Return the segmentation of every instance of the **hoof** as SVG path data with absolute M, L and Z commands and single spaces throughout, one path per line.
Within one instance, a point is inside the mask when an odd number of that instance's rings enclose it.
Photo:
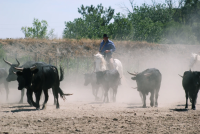
M 59 109 L 59 105 L 56 105 L 56 109 Z
M 43 105 L 42 110 L 45 110 L 46 108 L 46 106 L 44 106 Z
M 40 111 L 40 108 L 36 108 L 36 110 Z
M 24 103 L 20 100 L 19 103 L 20 104 Z
M 27 103 L 31 106 L 32 106 L 34 105 L 30 102 Z
M 196 110 L 196 108 L 192 108 L 192 110 Z
M 146 108 L 146 105 L 141 106 L 144 108 Z

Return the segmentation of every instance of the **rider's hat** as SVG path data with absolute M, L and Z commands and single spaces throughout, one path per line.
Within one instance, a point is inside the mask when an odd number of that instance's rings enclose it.
M 108 39 L 108 35 L 106 34 L 104 34 L 103 37 L 107 37 Z

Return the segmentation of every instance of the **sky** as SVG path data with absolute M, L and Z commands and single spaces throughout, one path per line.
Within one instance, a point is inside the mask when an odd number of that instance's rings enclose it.
M 62 38 L 62 34 L 65 27 L 64 22 L 72 21 L 76 18 L 82 17 L 81 16 L 78 12 L 78 8 L 83 4 L 85 6 L 90 6 L 92 5 L 96 7 L 97 5 L 101 3 L 104 7 L 108 8 L 110 5 L 114 10 L 115 8 L 115 14 L 119 12 L 124 13 L 122 14 L 127 14 L 127 12 L 126 11 L 122 9 L 120 5 L 126 5 L 130 10 L 131 8 L 129 1 L 130 0 L 103 0 L 99 1 L 95 0 L 0 0 L 0 38 L 24 38 L 24 35 L 21 30 L 21 27 L 26 27 L 24 26 L 32 27 L 33 19 L 36 18 L 40 20 L 46 20 L 48 23 L 48 30 L 52 29 L 56 30 L 54 32 L 57 38 Z M 144 3 L 151 5 L 152 5 L 152 0 L 134 0 L 134 4 L 139 6 Z M 163 0 L 153 0 L 157 3 L 162 3 L 165 1 Z

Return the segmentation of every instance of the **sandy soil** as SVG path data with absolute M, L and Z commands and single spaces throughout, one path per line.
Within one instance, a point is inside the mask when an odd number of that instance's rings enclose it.
M 148 108 L 141 108 L 142 104 L 139 95 L 135 89 L 120 87 L 118 91 L 116 103 L 109 103 L 95 102 L 91 90 L 90 86 L 85 87 L 80 84 L 79 88 L 71 88 L 75 86 L 74 84 L 68 85 L 68 89 L 62 89 L 67 93 L 74 93 L 74 95 L 67 98 L 65 102 L 59 98 L 60 105 L 60 109 L 56 109 L 56 106 L 53 105 L 53 95 L 49 93 L 50 99 L 45 110 L 36 111 L 34 107 L 30 107 L 26 102 L 26 97 L 24 97 L 24 104 L 18 104 L 20 97 L 20 92 L 16 88 L 15 82 L 10 89 L 9 101 L 5 103 L 5 92 L 1 86 L 0 103 L 0 134 L 3 133 L 92 133 L 90 134 L 99 133 L 171 133 L 200 133 L 200 106 L 198 101 L 196 106 L 197 110 L 190 110 L 191 106 L 189 104 L 189 109 L 185 111 L 184 107 L 185 101 L 183 88 L 181 90 L 181 85 L 177 88 L 180 93 L 176 93 L 176 100 L 173 94 L 169 95 L 171 90 L 161 89 L 158 102 L 160 107 L 156 108 L 150 108 L 149 103 L 149 95 L 147 98 L 147 104 Z M 66 83 L 62 82 L 61 87 L 65 87 Z M 42 104 L 43 99 L 41 101 Z

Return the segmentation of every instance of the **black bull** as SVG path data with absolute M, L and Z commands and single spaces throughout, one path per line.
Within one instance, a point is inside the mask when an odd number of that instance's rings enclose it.
M 41 109 L 44 109 L 46 104 L 48 100 L 48 89 L 51 88 L 52 88 L 54 97 L 56 100 L 56 108 L 59 108 L 58 93 L 59 93 L 62 98 L 65 99 L 65 95 L 73 95 L 71 94 L 64 94 L 60 87 L 60 80 L 61 82 L 64 78 L 64 72 L 62 68 L 60 66 L 60 79 L 59 76 L 58 71 L 56 67 L 51 65 L 47 65 L 43 63 L 35 63 L 33 67 L 29 68 L 14 68 L 18 70 L 18 72 L 16 72 L 17 76 L 17 80 L 19 84 L 19 85 L 18 89 L 20 90 L 24 88 L 27 88 L 28 95 L 30 100 L 34 107 L 35 105 L 36 109 L 39 109 L 40 107 L 39 103 L 40 99 L 41 93 L 43 91 L 45 96 L 45 100 L 43 104 L 43 108 Z M 36 103 L 34 102 L 32 98 L 32 95 L 33 91 L 36 95 Z
M 150 100 L 150 104 L 153 108 L 154 104 L 154 95 L 155 97 L 155 107 L 159 106 L 158 105 L 157 98 L 158 100 L 158 94 L 160 89 L 162 76 L 159 70 L 154 68 L 150 68 L 152 69 L 147 69 L 144 71 L 140 73 L 128 73 L 135 76 L 130 79 L 135 80 L 136 80 L 137 86 L 137 90 L 142 93 L 143 101 L 143 107 L 146 107 L 146 94 L 147 96 L 149 92 L 151 93 Z
M 28 68 L 32 67 L 35 63 L 34 61 L 29 61 L 24 64 L 20 66 L 20 63 L 16 58 L 17 64 L 13 64 L 10 62 L 3 59 L 5 63 L 7 63 L 9 66 L 10 64 L 9 73 L 6 79 L 7 82 L 16 81 L 17 80 L 17 76 L 12 72 L 16 72 L 17 70 L 16 71 L 15 67 L 24 68 Z M 19 102 L 19 103 L 23 103 L 23 101 L 24 93 L 25 89 L 22 89 L 21 92 L 21 98 Z M 31 104 L 29 100 L 28 101 L 28 97 L 27 100 L 29 103 L 30 104 Z
M 109 102 L 108 93 L 109 89 L 112 88 L 113 90 L 113 102 L 116 102 L 116 96 L 118 87 L 120 83 L 120 76 L 118 71 L 116 70 L 105 70 L 107 71 L 102 71 L 96 72 L 97 84 L 103 85 L 102 86 L 104 90 L 104 98 L 103 102 Z
M 192 109 L 194 110 L 197 108 L 195 107 L 197 96 L 199 91 L 200 85 L 200 72 L 194 71 L 185 71 L 183 76 L 180 77 L 184 78 L 182 80 L 182 85 L 185 91 L 186 102 L 185 107 L 186 108 L 188 108 L 188 96 L 190 100 L 190 101 L 192 104 Z
M 91 84 L 92 88 L 92 91 L 96 101 L 97 100 L 99 99 L 98 96 L 98 91 L 100 87 L 97 83 L 96 74 L 97 73 L 86 73 L 85 75 L 84 73 L 84 78 L 85 80 L 84 85 L 86 86 L 90 84 Z

